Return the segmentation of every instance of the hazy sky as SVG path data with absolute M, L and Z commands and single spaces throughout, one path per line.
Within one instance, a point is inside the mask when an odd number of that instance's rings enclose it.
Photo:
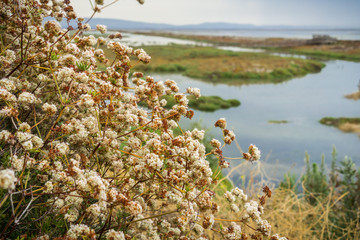
M 149 22 L 158 23 L 166 23 L 178 25 L 187 24 L 194 24 L 206 22 L 219 22 L 248 23 L 258 25 L 308 25 L 317 26 L 322 25 L 338 27 L 360 27 L 360 0 L 145 0 L 145 4 L 141 5 L 135 0 L 121 0 L 113 5 L 103 10 L 97 17 Z M 72 0 L 72 3 L 77 13 L 81 16 L 87 17 L 91 14 L 91 10 L 89 0 Z M 105 3 L 110 3 L 110 0 L 105 0 Z

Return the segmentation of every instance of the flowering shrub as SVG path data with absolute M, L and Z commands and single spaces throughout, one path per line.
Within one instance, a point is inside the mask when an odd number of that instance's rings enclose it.
M 214 149 L 207 154 L 201 142 L 205 131 L 196 129 L 175 136 L 173 131 L 182 117 L 192 118 L 194 112 L 188 108 L 188 101 L 184 93 L 178 93 L 179 89 L 174 81 L 156 81 L 151 77 L 139 72 L 129 73 L 135 64 L 150 62 L 151 58 L 143 49 L 134 49 L 120 43 L 121 34 L 112 34 L 107 38 L 81 35 L 91 27 L 84 19 L 77 18 L 69 0 L 24 0 L 20 1 L 2 0 L 0 4 L 0 123 L 0 177 L 1 239 L 117 239 L 208 239 L 205 230 L 213 230 L 226 239 L 246 239 L 248 235 L 255 239 L 281 239 L 277 235 L 271 236 L 271 228 L 268 222 L 261 218 L 266 197 L 271 197 L 271 191 L 265 187 L 264 194 L 258 201 L 252 200 L 238 187 L 224 194 L 233 211 L 239 213 L 237 219 L 218 219 L 214 216 L 220 208 L 213 200 L 214 193 L 211 188 L 222 168 L 228 167 L 221 149 L 235 139 L 234 133 L 226 128 L 226 119 L 221 119 L 214 124 L 222 130 L 224 143 L 214 139 L 210 142 Z M 243 159 L 254 161 L 260 159 L 260 151 L 252 144 Z M 173 95 L 177 104 L 170 109 L 162 108 L 167 103 L 160 99 L 161 95 Z M 219 168 L 213 173 L 206 158 L 211 154 L 217 156 Z M 78 27 L 62 29 L 58 21 L 76 20 Z M 116 59 L 108 59 L 101 48 L 101 44 L 116 54 Z M 102 9 L 103 1 L 94 1 L 93 6 L 94 14 Z M 188 88 L 187 93 L 199 97 L 199 89 Z M 98 63 L 106 64 L 106 71 L 97 71 Z M 216 225 L 216 221 L 231 222 L 230 226 Z M 102 33 L 106 32 L 106 26 L 98 25 L 96 29 Z M 138 106 L 138 102 L 146 102 L 147 109 Z

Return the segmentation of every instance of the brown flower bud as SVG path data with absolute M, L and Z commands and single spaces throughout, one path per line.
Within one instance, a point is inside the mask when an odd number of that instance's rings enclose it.
M 216 121 L 215 126 L 216 127 L 218 127 L 224 129 L 226 128 L 226 120 L 224 118 L 220 118 L 220 119 Z
M 270 198 L 271 198 L 272 192 L 267 185 L 264 187 L 263 188 L 263 192 Z
M 248 153 L 243 153 L 243 158 L 246 160 L 250 160 L 251 159 L 251 155 Z

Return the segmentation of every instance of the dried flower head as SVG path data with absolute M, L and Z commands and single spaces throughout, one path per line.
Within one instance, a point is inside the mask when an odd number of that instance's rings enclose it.
M 220 118 L 220 119 L 216 121 L 215 126 L 216 127 L 220 127 L 218 128 L 225 129 L 226 127 L 226 122 L 225 118 Z

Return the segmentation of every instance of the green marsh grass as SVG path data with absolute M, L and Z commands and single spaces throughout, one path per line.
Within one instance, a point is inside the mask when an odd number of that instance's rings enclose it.
M 202 96 L 197 99 L 195 97 L 191 96 L 187 96 L 189 102 L 188 106 L 193 109 L 202 111 L 211 112 L 221 109 L 228 109 L 228 108 L 240 106 L 241 102 L 236 99 L 231 99 L 225 100 L 218 96 Z M 176 104 L 177 104 L 173 96 L 174 95 L 165 95 L 161 97 L 167 101 L 167 103 L 164 108 L 170 108 Z M 146 103 L 142 102 L 141 101 L 141 105 L 146 106 Z
M 148 72 L 163 72 L 180 73 L 187 76 L 213 82 L 235 82 L 239 84 L 246 83 L 280 82 L 286 80 L 309 73 L 319 72 L 324 66 L 324 64 L 316 61 L 275 56 L 269 54 L 263 53 L 235 52 L 209 47 L 169 45 L 170 46 L 145 46 L 144 48 L 153 58 L 152 62 L 148 65 L 140 65 L 135 67 L 136 70 Z

